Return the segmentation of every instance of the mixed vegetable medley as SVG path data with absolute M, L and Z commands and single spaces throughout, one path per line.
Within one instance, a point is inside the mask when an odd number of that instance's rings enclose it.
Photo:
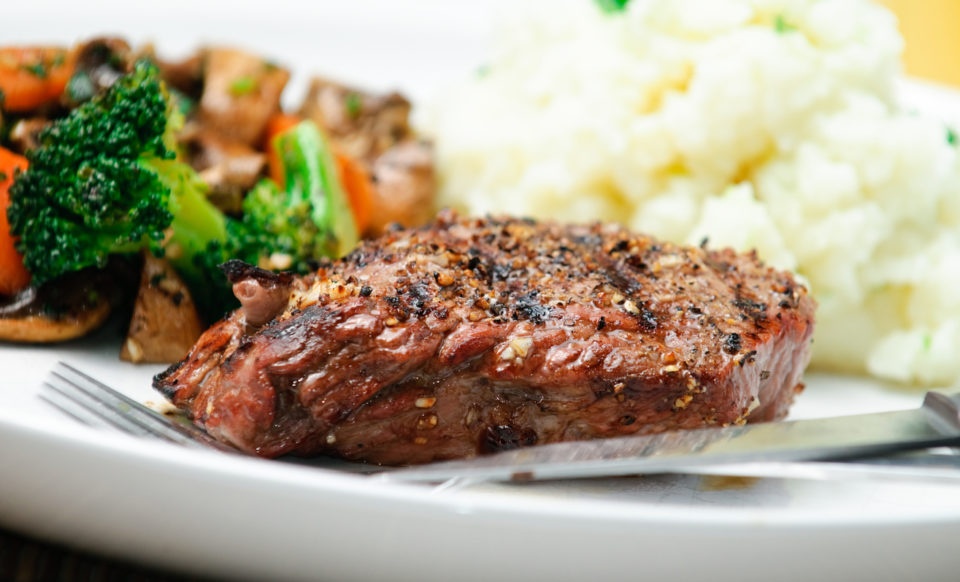
M 432 215 L 433 179 L 431 146 L 417 139 L 408 123 L 410 104 L 400 95 L 372 95 L 319 78 L 314 79 L 298 111 L 284 111 L 280 103 L 290 72 L 256 55 L 230 48 L 207 47 L 182 62 L 170 63 L 157 58 L 150 47 L 136 50 L 120 38 L 98 38 L 72 48 L 0 48 L 0 329 L 0 340 L 53 341 L 76 337 L 100 325 L 112 308 L 123 304 L 124 291 L 139 286 L 124 355 L 134 361 L 168 361 L 181 356 L 205 324 L 234 306 L 230 285 L 217 266 L 234 258 L 268 269 L 310 273 L 320 262 L 349 253 L 360 236 L 374 236 L 395 222 L 413 227 Z

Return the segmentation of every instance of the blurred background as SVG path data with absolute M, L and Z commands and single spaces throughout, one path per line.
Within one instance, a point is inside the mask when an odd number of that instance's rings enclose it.
M 419 70 L 417 64 L 392 62 L 389 51 L 378 45 L 376 30 L 398 25 L 422 27 L 422 35 L 415 30 L 408 38 L 424 38 L 422 66 L 456 69 L 465 59 L 479 61 L 497 11 L 510 10 L 514 3 L 507 0 L 483 0 L 467 3 L 453 3 L 440 0 L 357 0 L 347 3 L 323 0 L 307 3 L 290 0 L 274 0 L 269 12 L 277 17 L 264 19 L 263 4 L 254 0 L 218 1 L 197 3 L 186 0 L 169 0 L 164 3 L 126 3 L 113 0 L 92 0 L 84 3 L 83 11 L 68 18 L 51 19 L 48 15 L 74 10 L 61 0 L 37 0 L 5 6 L 5 20 L 19 25 L 4 31 L 2 43 L 72 41 L 95 34 L 118 31 L 135 40 L 156 40 L 167 53 L 185 53 L 204 41 L 242 41 L 244 45 L 271 54 L 295 54 L 306 41 L 314 54 L 354 45 L 356 49 L 351 62 L 357 57 L 370 59 L 362 73 L 354 69 L 323 71 L 347 79 L 389 81 L 423 90 L 417 82 L 429 74 Z M 896 13 L 907 44 L 903 59 L 909 75 L 960 87 L 960 0 L 878 0 Z M 253 19 L 264 29 L 264 38 L 250 38 L 242 33 Z M 434 42 L 445 30 L 452 31 L 443 51 L 437 51 Z M 289 26 L 283 35 L 277 35 L 287 18 L 296 18 L 297 26 Z M 414 20 L 401 17 L 412 10 L 423 16 Z M 304 37 L 304 31 L 312 29 L 314 34 Z
M 884 0 L 880 2 L 892 9 L 898 16 L 901 31 L 906 41 L 904 56 L 905 67 L 908 74 L 960 87 L 960 0 Z

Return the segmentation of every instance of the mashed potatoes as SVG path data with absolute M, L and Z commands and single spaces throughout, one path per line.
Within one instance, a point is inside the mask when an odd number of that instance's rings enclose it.
M 942 124 L 898 107 L 893 95 L 902 44 L 893 15 L 878 6 L 864 1 L 762 0 L 634 0 L 623 14 L 605 15 L 587 0 L 532 11 L 504 30 L 489 66 L 443 100 L 426 119 L 437 140 L 443 203 L 474 213 L 500 212 L 573 221 L 609 220 L 676 241 L 757 249 L 768 262 L 801 273 L 820 302 L 813 364 L 823 369 L 867 373 L 897 381 L 944 385 L 960 378 L 960 164 L 955 135 Z

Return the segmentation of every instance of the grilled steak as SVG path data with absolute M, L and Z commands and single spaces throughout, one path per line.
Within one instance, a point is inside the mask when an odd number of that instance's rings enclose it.
M 394 232 L 362 245 L 342 260 L 324 265 L 308 279 L 281 276 L 237 263 L 226 269 L 244 306 L 206 332 L 185 359 L 155 378 L 155 386 L 215 437 L 262 456 L 322 454 L 386 464 L 409 464 L 469 456 L 527 445 L 779 419 L 786 414 L 809 356 L 815 305 L 805 289 L 788 274 L 763 266 L 755 255 L 666 244 L 612 225 L 570 226 L 513 219 L 461 219 L 447 211 L 429 228 Z

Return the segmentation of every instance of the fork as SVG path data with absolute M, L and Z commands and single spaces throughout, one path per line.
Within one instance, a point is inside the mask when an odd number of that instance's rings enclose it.
M 66 363 L 57 362 L 42 385 L 41 399 L 81 423 L 96 427 L 109 426 L 135 436 L 158 438 L 187 447 L 211 449 L 240 454 L 238 450 L 216 440 L 192 424 L 182 424 L 153 410 L 117 391 Z
M 188 447 L 210 449 L 237 454 L 244 454 L 237 449 L 216 440 L 192 424 L 180 423 L 143 405 L 64 362 L 57 362 L 42 385 L 41 399 L 79 422 L 96 427 L 108 426 L 133 435 L 150 438 L 157 438 Z M 749 477 L 795 478 L 810 480 L 834 480 L 863 479 L 871 481 L 898 480 L 957 483 L 960 476 L 956 469 L 958 456 L 953 449 L 945 451 L 936 451 L 857 462 L 761 462 L 730 465 L 705 466 L 682 471 L 691 474 Z M 473 482 L 457 477 L 437 487 L 455 489 Z M 393 481 L 396 476 L 391 470 L 373 472 L 380 478 Z

